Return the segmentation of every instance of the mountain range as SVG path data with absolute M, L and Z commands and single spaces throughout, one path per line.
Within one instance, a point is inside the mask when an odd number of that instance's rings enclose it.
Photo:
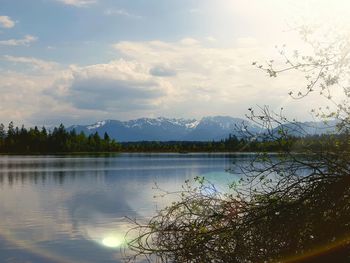
M 159 117 L 157 118 L 141 118 L 127 121 L 109 120 L 100 121 L 90 125 L 75 125 L 68 127 L 68 130 L 75 129 L 78 133 L 82 131 L 86 134 L 97 133 L 102 136 L 103 136 L 106 131 L 110 137 L 120 142 L 143 141 L 205 141 L 218 140 L 226 138 L 231 134 L 240 137 L 239 128 L 245 126 L 254 132 L 258 132 L 259 128 L 255 126 L 248 121 L 241 118 L 235 118 L 227 116 L 216 116 L 212 117 L 205 117 L 200 120 L 178 118 L 180 119 Z
M 206 141 L 219 140 L 228 138 L 230 134 L 238 137 L 242 136 L 241 130 L 247 129 L 253 133 L 261 133 L 263 130 L 246 119 L 239 118 L 235 118 L 228 116 L 213 116 L 211 117 L 204 117 L 200 120 L 192 119 L 157 117 L 159 118 L 141 118 L 127 121 L 109 120 L 99 121 L 93 124 L 87 125 L 74 125 L 67 128 L 69 130 L 75 129 L 78 133 L 82 131 L 86 134 L 92 134 L 96 132 L 101 136 L 106 132 L 112 138 L 120 142 L 145 141 Z M 295 125 L 284 126 L 289 129 L 291 135 L 299 136 L 306 133 L 311 134 L 319 134 L 331 132 L 335 130 L 322 122 L 300 122 Z

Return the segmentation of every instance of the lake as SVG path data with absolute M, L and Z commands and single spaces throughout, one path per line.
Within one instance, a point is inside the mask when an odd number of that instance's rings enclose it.
M 147 220 L 156 210 L 170 201 L 166 198 L 154 198 L 159 192 L 154 189 L 156 183 L 163 189 L 171 191 L 180 189 L 186 179 L 192 180 L 196 176 L 204 176 L 214 183 L 221 190 L 225 191 L 229 182 L 238 177 L 225 171 L 234 164 L 249 159 L 249 155 L 221 154 L 122 154 L 105 156 L 0 156 L 0 262 L 27 263 L 57 262 L 62 263 L 81 262 L 88 263 L 121 262 L 124 235 L 131 225 L 126 216 L 140 220 Z

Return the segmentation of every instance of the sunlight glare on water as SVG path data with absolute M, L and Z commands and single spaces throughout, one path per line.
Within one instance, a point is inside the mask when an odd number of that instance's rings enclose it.
M 102 244 L 106 247 L 111 248 L 117 248 L 124 244 L 125 242 L 124 238 L 117 236 L 111 235 L 106 237 L 102 240 Z
M 165 206 L 171 198 L 153 198 L 157 193 L 154 187 L 155 181 L 163 189 L 174 191 L 180 189 L 185 180 L 192 180 L 197 176 L 205 176 L 217 185 L 226 184 L 226 175 L 229 180 L 234 180 L 235 176 L 223 172 L 232 165 L 232 158 L 239 162 L 244 162 L 247 157 L 225 155 L 189 154 L 185 157 L 180 154 L 155 154 L 151 155 L 139 154 L 123 154 L 113 157 L 100 157 L 76 156 L 72 157 L 58 156 L 7 156 L 0 158 L 0 200 L 7 200 L 0 203 L 0 262 L 71 263 L 115 263 L 122 262 L 121 248 L 127 248 L 127 243 L 136 233 L 130 233 L 126 238 L 126 234 L 134 225 L 126 217 L 142 222 L 146 221 L 157 209 Z

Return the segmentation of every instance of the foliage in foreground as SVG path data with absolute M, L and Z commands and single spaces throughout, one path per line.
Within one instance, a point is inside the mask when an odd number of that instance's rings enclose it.
M 233 185 L 230 193 L 221 193 L 201 178 L 197 179 L 199 183 L 198 187 L 193 188 L 188 184 L 181 193 L 178 201 L 163 209 L 145 225 L 139 224 L 130 232 L 137 231 L 138 238 L 130 242 L 130 247 L 138 255 L 149 256 L 156 255 L 160 262 L 296 262 L 304 260 L 319 262 L 347 262 L 350 256 L 349 236 L 350 232 L 350 171 L 336 168 L 344 165 L 343 161 L 347 161 L 348 155 L 341 160 L 332 158 L 336 156 L 324 156 L 323 160 L 292 157 L 274 158 L 274 162 L 266 166 L 252 167 L 253 163 L 246 169 L 254 169 L 254 175 L 240 182 L 240 186 Z M 334 164 L 333 168 L 325 166 L 331 159 Z M 257 186 L 252 188 L 252 181 Z M 278 184 L 272 182 L 278 180 Z M 286 178 L 286 174 L 291 175 Z
M 180 194 L 178 201 L 161 210 L 148 222 L 144 224 L 137 222 L 133 231 L 137 231 L 137 238 L 130 241 L 129 245 L 134 254 L 130 259 L 142 256 L 161 262 L 238 262 L 350 262 L 350 129 L 350 112 L 349 108 L 350 88 L 348 80 L 350 75 L 350 45 L 348 32 L 338 37 L 338 31 L 332 27 L 326 39 L 321 41 L 309 28 L 301 27 L 300 32 L 304 40 L 311 46 L 312 54 L 301 55 L 299 51 L 294 51 L 291 57 L 283 48 L 279 52 L 286 66 L 277 69 L 274 60 L 269 61 L 266 66 L 252 63 L 273 78 L 286 71 L 298 71 L 305 75 L 305 90 L 289 94 L 296 99 L 301 99 L 313 92 L 317 91 L 329 101 L 332 107 L 327 106 L 314 112 L 316 117 L 323 119 L 332 118 L 337 120 L 337 129 L 341 135 L 334 140 L 328 141 L 320 148 L 307 147 L 303 155 L 292 153 L 293 145 L 288 138 L 288 130 L 283 128 L 292 125 L 282 113 L 271 112 L 268 107 L 261 107 L 259 113 L 250 108 L 250 120 L 270 131 L 265 135 L 270 139 L 279 137 L 278 141 L 288 146 L 277 155 L 270 156 L 260 152 L 251 163 L 240 168 L 243 180 L 233 183 L 230 193 L 223 194 L 216 191 L 214 186 L 209 186 L 200 178 L 198 188 L 192 188 L 188 185 Z M 342 101 L 334 101 L 331 90 L 334 86 L 344 90 Z M 276 125 L 281 127 L 277 134 L 273 132 Z

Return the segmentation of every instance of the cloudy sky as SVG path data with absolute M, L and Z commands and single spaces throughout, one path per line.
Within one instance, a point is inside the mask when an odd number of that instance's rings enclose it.
M 19 125 L 23 123 L 27 125 L 83 124 L 87 124 L 104 119 L 118 119 L 125 120 L 141 117 L 168 117 L 199 118 L 210 115 L 228 115 L 243 118 L 249 107 L 259 105 L 270 105 L 273 110 L 283 106 L 298 119 L 309 119 L 311 107 L 323 101 L 317 96 L 313 96 L 302 102 L 290 99 L 287 91 L 299 88 L 298 77 L 287 75 L 277 79 L 271 79 L 251 65 L 254 60 L 265 61 L 277 55 L 273 46 L 287 43 L 291 46 L 300 44 L 291 29 L 300 19 L 313 20 L 333 14 L 344 14 L 344 10 L 350 10 L 350 5 L 344 0 L 335 1 L 319 0 L 293 0 L 105 0 L 0 0 L 0 122 L 14 121 Z

